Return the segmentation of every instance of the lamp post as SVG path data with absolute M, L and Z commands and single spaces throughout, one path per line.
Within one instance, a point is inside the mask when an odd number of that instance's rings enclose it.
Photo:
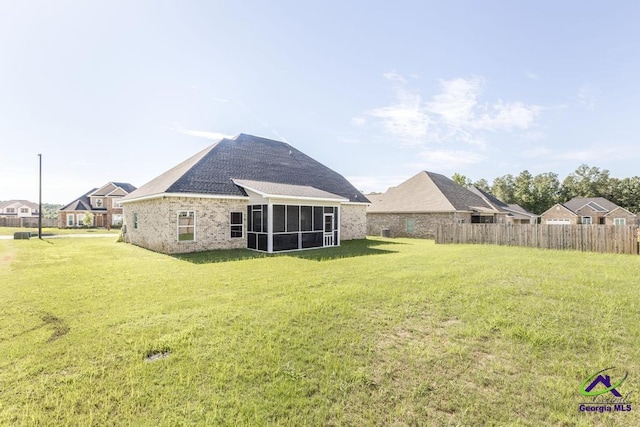
M 42 239 L 42 155 L 38 153 L 39 161 L 39 212 L 38 231 L 38 235 L 39 239 Z

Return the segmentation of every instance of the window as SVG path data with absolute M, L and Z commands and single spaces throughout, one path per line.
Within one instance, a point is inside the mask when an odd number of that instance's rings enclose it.
M 122 208 L 122 203 L 120 202 L 120 198 L 113 198 L 112 201 L 112 208 Z
M 196 222 L 195 215 L 195 211 L 178 211 L 177 232 L 177 237 L 178 241 L 195 241 L 196 236 L 195 233 Z
M 69 227 L 73 227 L 74 225 L 74 218 L 75 218 L 73 214 L 67 214 L 67 226 Z
M 95 200 L 96 204 L 96 207 L 101 208 L 103 207 L 103 200 L 101 199 L 97 199 Z
M 243 238 L 243 212 L 231 212 L 230 216 L 231 234 L 231 238 Z
M 27 208 L 21 208 L 20 211 L 22 213 L 27 213 L 27 214 L 29 213 L 29 209 Z
M 407 219 L 406 222 L 406 232 L 410 234 L 414 233 L 415 225 L 415 220 L 413 219 Z
M 592 224 L 592 217 L 588 216 L 584 216 L 582 217 L 582 221 L 581 223 L 585 225 L 589 225 Z
M 614 218 L 613 222 L 615 226 L 616 225 L 622 225 L 622 226 L 626 225 L 626 219 L 624 218 Z
M 15 208 L 6 208 L 6 213 L 15 213 L 15 211 L 16 213 Z
M 121 214 L 114 214 L 112 217 L 112 225 L 117 226 L 121 226 L 123 223 L 123 215 Z
M 138 215 L 139 214 L 135 213 L 133 215 L 133 227 L 134 229 L 138 229 Z

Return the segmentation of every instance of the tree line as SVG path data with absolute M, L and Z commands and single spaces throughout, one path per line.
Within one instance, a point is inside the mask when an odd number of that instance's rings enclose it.
M 500 200 L 508 204 L 516 204 L 533 213 L 540 214 L 547 210 L 555 204 L 565 202 L 575 197 L 603 197 L 634 213 L 640 213 L 640 177 L 622 178 L 611 177 L 608 170 L 583 164 L 561 182 L 558 178 L 558 174 L 550 172 L 533 175 L 526 169 L 516 176 L 509 174 L 495 178 L 491 186 L 485 178 L 474 182 L 461 173 L 455 173 L 452 178 L 457 183 L 466 187 L 475 186 L 491 194 Z

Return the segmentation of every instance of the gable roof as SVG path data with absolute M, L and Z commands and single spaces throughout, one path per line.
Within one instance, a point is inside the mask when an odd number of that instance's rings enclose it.
M 3 201 L 5 202 L 0 202 L 0 209 L 5 209 L 3 208 L 9 207 L 13 205 L 25 206 L 30 208 L 31 209 L 38 209 L 38 204 L 27 200 L 17 200 L 13 199 L 15 200 Z
M 135 190 L 137 188 L 131 184 L 127 183 L 117 182 L 108 182 L 108 183 L 97 189 L 92 193 L 88 196 L 108 196 L 119 188 L 125 191 L 125 193 L 129 193 Z
M 126 201 L 159 196 L 165 194 L 184 194 L 247 197 L 246 191 L 233 181 L 248 181 L 309 187 L 339 196 L 351 202 L 369 203 L 368 199 L 341 175 L 306 155 L 287 143 L 245 134 L 240 134 L 233 138 L 225 138 L 208 147 L 142 186 L 122 199 Z
M 604 212 L 609 212 L 619 207 L 618 205 L 602 197 L 595 197 L 591 198 L 574 198 L 564 203 L 564 206 L 573 212 L 576 212 L 582 208 L 588 205 L 595 211 Z
M 499 212 L 504 212 L 514 219 L 529 219 L 536 218 L 539 216 L 526 210 L 517 204 L 509 204 L 505 203 L 489 193 L 473 185 L 469 190 L 480 196 L 490 205 Z
M 60 211 L 90 211 L 91 207 L 89 197 L 89 195 L 96 191 L 99 188 L 94 188 L 86 193 L 60 209 Z
M 467 212 L 480 211 L 485 212 L 489 211 L 493 212 L 497 211 L 480 196 L 457 184 L 452 180 L 443 175 L 431 172 L 423 171 L 395 187 L 389 188 L 384 194 L 376 196 L 374 202 L 368 207 L 367 212 L 374 213 L 416 212 L 451 212 L 462 211 Z

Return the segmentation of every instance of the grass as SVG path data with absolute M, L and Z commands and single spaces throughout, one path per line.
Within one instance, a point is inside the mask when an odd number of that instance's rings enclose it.
M 67 228 L 69 229 L 51 228 L 43 227 L 42 230 L 43 236 L 74 234 L 112 234 L 116 235 L 120 233 L 120 229 L 113 229 L 109 230 L 102 228 Z M 38 235 L 38 227 L 33 228 L 27 227 L 22 228 L 18 227 L 0 227 L 0 236 L 12 236 L 16 232 L 31 232 L 32 237 Z
M 620 391 L 637 393 L 640 375 L 640 257 L 552 251 L 497 246 L 437 245 L 428 240 L 378 239 L 347 243 L 340 247 L 272 256 L 248 251 L 225 251 L 170 257 L 105 238 L 0 241 L 0 425 L 425 425 L 511 425 L 534 426 L 640 425 L 640 410 L 632 393 L 633 411 L 625 413 L 579 413 L 579 385 L 592 373 L 611 366 L 630 372 Z

